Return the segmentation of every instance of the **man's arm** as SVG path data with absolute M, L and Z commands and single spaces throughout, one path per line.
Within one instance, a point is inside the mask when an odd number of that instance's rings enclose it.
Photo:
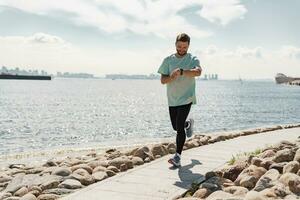
M 162 84 L 166 84 L 171 82 L 174 80 L 168 75 L 163 75 L 162 73 L 161 78 L 161 82 Z
M 167 84 L 171 82 L 177 78 L 179 75 L 180 77 L 180 69 L 178 68 L 174 70 L 170 75 L 166 75 L 162 74 L 161 77 L 161 83 L 163 84 Z
M 189 77 L 193 77 L 200 76 L 202 72 L 202 70 L 200 66 L 197 67 L 193 69 L 187 70 L 183 70 L 183 75 Z

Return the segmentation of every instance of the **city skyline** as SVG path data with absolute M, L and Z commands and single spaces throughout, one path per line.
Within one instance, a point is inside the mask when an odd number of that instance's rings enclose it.
M 181 32 L 186 32 L 192 37 L 189 52 L 199 57 L 202 66 L 205 73 L 210 74 L 217 73 L 221 79 L 271 79 L 278 73 L 282 73 L 292 76 L 300 77 L 300 27 L 298 23 L 300 2 L 296 0 L 278 1 L 264 0 L 225 0 L 221 2 L 213 0 L 199 0 L 173 1 L 129 0 L 118 2 L 105 0 L 87 1 L 80 0 L 53 2 L 45 0 L 25 2 L 18 0 L 0 0 L 0 27 L 6 27 L 0 30 L 0 65 L 9 66 L 19 66 L 23 68 L 30 66 L 43 66 L 39 68 L 53 74 L 58 71 L 79 72 L 84 72 L 102 77 L 106 74 L 147 74 L 156 73 L 163 58 L 175 52 L 174 41 L 177 34 Z

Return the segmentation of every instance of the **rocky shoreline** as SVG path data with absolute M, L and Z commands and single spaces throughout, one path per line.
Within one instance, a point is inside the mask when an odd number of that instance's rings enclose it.
M 284 141 L 259 151 L 252 152 L 249 156 L 245 156 L 234 161 L 231 165 L 227 165 L 216 171 L 208 172 L 205 176 L 205 180 L 200 184 L 195 185 L 183 196 L 186 198 L 180 198 L 180 200 L 245 200 L 273 200 L 278 199 L 293 200 L 300 199 L 300 135 L 295 142 Z
M 65 158 L 53 158 L 38 166 L 33 166 L 22 164 L 12 164 L 8 166 L 0 171 L 0 200 L 53 200 L 69 194 L 94 183 L 98 182 L 133 168 L 136 166 L 147 163 L 166 155 L 175 153 L 176 145 L 171 142 L 160 143 L 133 148 L 125 152 L 115 149 L 110 149 L 100 155 L 96 151 L 92 151 L 85 155 L 73 157 L 69 156 Z M 282 129 L 300 127 L 300 124 L 294 124 L 292 125 L 287 125 L 253 129 L 248 130 L 210 135 L 195 135 L 185 143 L 184 150 L 201 146 L 238 137 Z M 261 163 L 258 158 L 254 157 L 249 161 L 251 164 L 249 169 L 245 166 L 233 168 L 241 171 L 246 170 L 245 177 L 250 170 L 258 171 L 259 175 L 263 172 L 262 167 L 254 164 Z M 227 178 L 231 183 L 235 181 L 230 175 L 223 177 L 225 173 L 221 171 L 207 174 L 207 179 L 222 179 L 218 175 L 222 174 L 222 178 Z M 274 170 L 278 170 L 281 166 L 283 171 L 286 166 L 280 163 L 285 162 L 280 160 L 281 162 L 275 164 Z M 239 184 L 246 179 L 252 181 L 258 179 L 255 175 L 254 178 L 240 178 Z M 293 163 L 288 165 L 288 170 L 293 167 Z M 287 177 L 285 181 L 288 181 L 290 177 Z M 273 150 L 276 155 L 278 151 Z M 294 154 L 298 155 L 299 150 Z M 286 145 L 292 145 L 287 142 Z M 270 160 L 266 165 L 270 164 Z M 221 190 L 215 191 L 220 192 Z

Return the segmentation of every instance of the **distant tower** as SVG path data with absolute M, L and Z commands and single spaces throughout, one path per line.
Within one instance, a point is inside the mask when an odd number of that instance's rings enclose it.
M 215 74 L 215 80 L 218 80 L 218 74 Z

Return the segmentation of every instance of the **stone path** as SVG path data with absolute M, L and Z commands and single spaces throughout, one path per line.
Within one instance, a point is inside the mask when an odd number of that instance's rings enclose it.
M 151 162 L 119 174 L 115 176 L 89 186 L 83 189 L 69 195 L 60 199 L 67 200 L 98 200 L 102 199 L 119 200 L 155 200 L 172 199 L 179 195 L 183 194 L 190 187 L 192 182 L 200 182 L 204 180 L 204 176 L 206 172 L 211 171 L 220 167 L 238 153 L 249 152 L 274 144 L 283 140 L 295 141 L 300 134 L 300 128 L 293 128 L 291 129 L 285 129 L 240 137 L 195 148 L 184 151 L 182 155 L 182 167 L 178 169 L 169 169 L 170 166 L 167 162 L 170 156 L 166 156 Z

